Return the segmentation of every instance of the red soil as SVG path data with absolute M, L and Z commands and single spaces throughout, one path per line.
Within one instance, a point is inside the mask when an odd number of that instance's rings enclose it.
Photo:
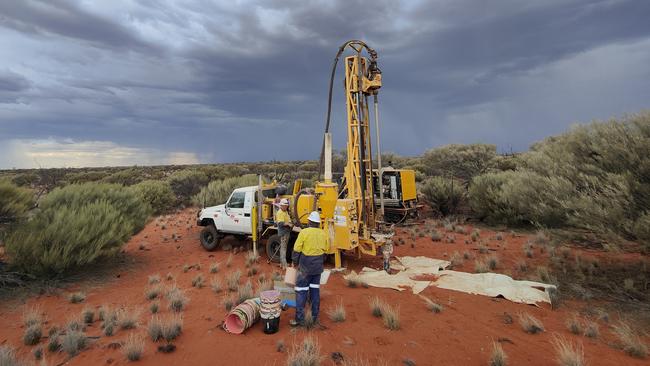
M 401 365 L 407 358 L 419 365 L 487 365 L 492 349 L 492 341 L 500 340 L 511 365 L 547 365 L 556 363 L 552 340 L 556 334 L 583 345 L 586 360 L 588 365 L 646 365 L 648 361 L 631 358 L 622 351 L 608 346 L 614 341 L 609 324 L 600 321 L 601 335 L 597 340 L 571 334 L 565 327 L 566 318 L 586 304 L 571 302 L 554 311 L 546 303 L 538 307 L 512 303 L 508 301 L 430 287 L 421 294 L 445 306 L 441 313 L 435 314 L 427 310 L 422 299 L 408 291 L 400 292 L 386 289 L 346 287 L 341 274 L 331 275 L 329 283 L 321 289 L 322 321 L 329 329 L 308 331 L 292 331 L 288 325 L 295 312 L 291 309 L 282 314 L 280 331 L 272 336 L 264 334 L 259 323 L 241 335 L 229 335 L 219 327 L 226 313 L 222 303 L 225 293 L 215 294 L 208 286 L 213 275 L 223 280 L 228 271 L 240 268 L 246 281 L 244 261 L 245 253 L 235 254 L 231 268 L 226 268 L 225 262 L 230 252 L 223 251 L 207 252 L 200 247 L 193 212 L 188 210 L 167 219 L 167 228 L 163 230 L 152 222 L 128 243 L 125 250 L 133 264 L 102 284 L 82 283 L 53 295 L 34 296 L 21 305 L 15 301 L 0 304 L 0 343 L 15 347 L 20 358 L 31 360 L 33 347 L 23 345 L 22 311 L 33 306 L 39 306 L 47 320 L 43 333 L 53 325 L 64 326 L 69 319 L 79 315 L 85 306 L 96 308 L 104 304 L 141 310 L 140 325 L 136 330 L 118 330 L 114 336 L 92 339 L 90 347 L 66 363 L 72 365 L 128 364 L 122 351 L 109 348 L 108 344 L 124 341 L 129 333 L 135 332 L 145 338 L 145 349 L 139 365 L 172 364 L 284 365 L 288 354 L 276 351 L 277 342 L 283 340 L 288 351 L 309 332 L 319 340 L 325 365 L 334 364 L 329 356 L 334 352 L 341 352 L 346 359 L 361 359 L 372 365 L 385 361 L 390 365 Z M 500 261 L 497 271 L 519 277 L 515 262 L 526 259 L 530 268 L 546 263 L 548 258 L 536 248 L 533 259 L 525 258 L 522 247 L 528 237 L 504 234 L 504 241 L 496 241 L 494 232 L 482 229 L 481 236 L 492 250 L 487 254 L 479 254 L 477 243 L 464 244 L 469 235 L 455 234 L 455 243 L 433 242 L 428 236 L 418 237 L 412 248 L 410 236 L 402 228 L 397 233 L 407 244 L 395 247 L 395 255 L 421 255 L 448 260 L 454 251 L 471 253 L 472 258 L 454 269 L 473 273 L 475 257 L 497 254 Z M 164 285 L 172 284 L 164 278 L 168 272 L 173 275 L 178 286 L 185 290 L 190 301 L 183 313 L 183 332 L 176 342 L 177 350 L 170 354 L 158 353 L 156 344 L 148 339 L 146 328 L 149 318 L 149 301 L 143 297 L 149 275 L 160 274 Z M 401 330 L 387 331 L 380 320 L 371 315 L 367 300 L 375 295 L 398 307 L 401 314 Z M 526 312 L 540 319 L 547 331 L 536 335 L 526 334 L 517 323 L 517 314 Z M 325 311 L 342 301 L 347 311 L 347 320 L 342 323 L 332 323 Z M 347 258 L 348 268 L 358 270 L 365 266 L 380 267 L 380 258 Z M 80 289 L 88 295 L 84 303 L 71 305 L 66 295 Z M 62 353 L 53 354 L 44 351 L 49 365 L 60 364 L 68 358 Z M 206 287 L 199 289 L 191 287 L 191 280 L 200 272 L 205 277 Z M 260 260 L 259 269 L 269 277 L 279 268 Z M 101 336 L 100 323 L 96 321 L 86 329 L 89 336 Z M 209 274 L 210 263 L 220 262 L 219 274 Z M 201 270 L 193 268 L 184 274 L 183 265 L 201 264 Z M 503 323 L 504 312 L 514 317 L 514 324 Z M 182 239 L 162 241 L 163 236 L 171 237 L 172 233 L 180 234 Z M 168 314 L 167 301 L 161 301 L 161 314 Z M 139 249 L 144 242 L 146 250 Z M 46 347 L 46 338 L 40 343 Z

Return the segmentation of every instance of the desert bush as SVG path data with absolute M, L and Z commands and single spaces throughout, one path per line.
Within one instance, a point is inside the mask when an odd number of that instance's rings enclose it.
M 572 345 L 571 341 L 563 337 L 555 337 L 552 342 L 555 350 L 557 354 L 557 361 L 559 365 L 564 366 L 581 366 L 585 365 L 584 352 L 582 345 L 578 343 Z
M 171 187 L 179 202 L 184 204 L 189 203 L 192 197 L 201 191 L 202 187 L 209 182 L 206 174 L 198 170 L 188 169 L 175 172 L 167 179 Z
M 162 287 L 159 283 L 154 285 L 150 286 L 145 290 L 145 296 L 147 300 L 153 300 L 159 297 L 162 292 Z
M 258 184 L 258 176 L 251 174 L 247 174 L 247 175 L 232 177 L 217 181 L 210 182 L 207 186 L 201 189 L 199 193 L 192 198 L 192 203 L 197 206 L 212 206 L 225 203 L 234 189 L 240 187 L 249 186 Z
M 334 322 L 341 322 L 345 321 L 346 317 L 346 312 L 345 307 L 342 302 L 341 302 L 327 312 L 330 319 Z
M 126 168 L 118 171 L 102 179 L 102 181 L 106 183 L 117 184 L 125 186 L 131 186 L 142 181 L 144 178 L 142 171 L 136 168 Z
M 585 322 L 584 331 L 584 335 L 590 338 L 598 338 L 599 334 L 599 324 L 595 322 L 589 320 Z
M 465 145 L 455 144 L 451 144 L 429 150 L 425 152 L 421 160 L 425 167 L 427 174 L 431 176 L 438 175 L 446 176 L 450 175 L 465 181 L 469 181 L 472 177 L 485 172 L 489 169 L 492 164 L 493 159 L 497 156 L 495 145 L 481 144 L 471 144 Z
M 466 195 L 466 190 L 462 183 L 454 179 L 449 179 L 438 176 L 427 179 L 424 181 L 420 190 L 424 196 L 425 200 L 429 203 L 434 210 L 443 215 L 447 215 L 456 213 L 460 205 L 464 202 Z
M 638 218 L 635 223 L 633 228 L 633 232 L 636 237 L 641 243 L 645 245 L 646 248 L 650 248 L 650 212 L 646 212 Z
M 475 259 L 475 272 L 478 273 L 484 273 L 488 272 L 489 268 L 487 263 L 483 260 L 481 260 L 477 259 L 476 261 Z
M 40 211 L 30 220 L 19 226 L 6 240 L 6 248 L 13 266 L 22 271 L 39 275 L 60 274 L 93 263 L 99 259 L 111 257 L 118 253 L 122 246 L 130 236 L 143 227 L 149 213 L 149 207 L 143 203 L 131 192 L 115 185 L 89 183 L 81 185 L 73 185 L 55 189 L 40 202 Z
M 507 356 L 502 347 L 500 343 L 496 342 L 493 342 L 492 347 L 492 352 L 489 363 L 490 366 L 506 366 L 507 364 Z
M 214 262 L 216 263 L 211 264 L 210 268 L 209 269 L 210 273 L 217 273 L 219 271 L 219 267 L 218 263 Z
M 144 343 L 143 339 L 135 334 L 130 333 L 122 348 L 123 352 L 129 361 L 136 361 L 140 359 L 144 348 Z
M 573 188 L 571 182 L 559 177 L 546 177 L 531 171 L 519 170 L 488 173 L 475 177 L 470 184 L 468 197 L 470 206 L 475 214 L 480 218 L 492 223 L 502 223 L 514 225 L 529 224 L 539 224 L 551 227 L 559 226 L 566 223 L 567 218 L 563 203 L 568 200 Z
M 10 182 L 5 180 L 0 180 L 0 223 L 16 221 L 24 217 L 33 204 L 33 194 L 31 190 L 26 188 L 21 188 Z
M 490 255 L 487 259 L 487 264 L 489 269 L 491 270 L 495 270 L 497 267 L 499 263 L 499 259 L 498 258 L 496 255 Z
M 176 200 L 176 197 L 169 183 L 165 181 L 153 180 L 147 180 L 134 185 L 130 187 L 143 202 L 150 205 L 154 214 L 159 214 L 167 212 L 174 208 Z
M 527 313 L 519 313 L 519 323 L 523 330 L 528 333 L 533 334 L 539 333 L 544 331 L 544 327 L 540 321 L 531 315 Z
M 617 242 L 620 238 L 643 241 L 644 233 L 635 231 L 649 226 L 636 223 L 642 221 L 650 203 L 650 111 L 620 119 L 577 126 L 561 135 L 550 137 L 532 146 L 530 151 L 522 155 L 516 171 L 490 173 L 475 177 L 470 187 L 470 203 L 480 216 L 500 223 L 525 222 L 537 223 L 547 226 L 565 226 L 586 230 L 610 242 Z

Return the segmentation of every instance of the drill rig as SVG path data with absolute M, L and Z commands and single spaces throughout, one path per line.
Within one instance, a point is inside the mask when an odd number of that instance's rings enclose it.
M 293 220 L 296 225 L 290 241 L 287 258 L 291 258 L 291 248 L 300 227 L 307 224 L 307 215 L 312 211 L 318 211 L 321 216 L 321 227 L 329 237 L 329 249 L 326 254 L 333 254 L 336 268 L 340 268 L 342 251 L 353 252 L 359 256 L 384 254 L 384 268 L 388 269 L 389 257 L 392 252 L 392 226 L 383 222 L 383 188 L 378 191 L 379 205 L 376 201 L 375 187 L 382 179 L 381 154 L 377 145 L 377 168 L 373 169 L 369 98 L 373 98 L 376 139 L 379 143 L 378 92 L 382 84 L 382 75 L 377 63 L 377 53 L 361 41 L 354 40 L 344 43 L 338 50 L 331 73 L 326 125 L 319 167 L 319 180 L 313 189 L 301 189 L 301 180 L 295 182 L 292 192 L 288 193 L 275 183 L 262 185 L 261 176 L 259 186 L 237 188 L 224 205 L 205 208 L 199 212 L 197 224 L 205 227 L 201 234 L 201 243 L 207 251 L 216 249 L 222 237 L 228 234 L 238 236 L 249 235 L 253 237 L 255 251 L 258 240 L 266 240 L 266 253 L 270 261 L 279 261 L 280 241 L 273 218 L 274 204 L 280 198 L 287 198 L 291 203 Z M 345 93 L 347 117 L 347 161 L 340 184 L 332 180 L 332 142 L 329 130 L 333 85 L 339 59 L 347 49 L 352 50 L 352 55 L 345 57 Z M 324 180 L 320 180 L 320 171 L 324 171 Z
M 373 99 L 376 134 L 378 146 L 377 153 L 378 171 L 381 172 L 381 157 L 379 145 L 378 96 L 382 83 L 382 75 L 377 63 L 377 52 L 361 41 L 353 40 L 345 43 L 340 47 L 334 61 L 330 82 L 327 117 L 324 142 L 320 161 L 325 163 L 324 182 L 316 183 L 316 193 L 337 189 L 337 199 L 333 206 L 333 210 L 322 211 L 326 230 L 335 233 L 330 236 L 336 267 L 340 267 L 340 250 L 355 250 L 359 254 L 377 255 L 380 247 L 386 245 L 383 249 L 386 268 L 392 247 L 389 242 L 393 234 L 392 229 L 381 222 L 378 217 L 375 202 L 372 153 L 372 139 L 370 128 L 369 97 Z M 329 131 L 333 83 L 338 60 L 348 47 L 353 51 L 353 55 L 344 58 L 345 75 L 344 81 L 347 123 L 347 160 L 340 188 L 332 182 L 331 159 L 331 136 Z M 361 55 L 365 49 L 370 59 Z

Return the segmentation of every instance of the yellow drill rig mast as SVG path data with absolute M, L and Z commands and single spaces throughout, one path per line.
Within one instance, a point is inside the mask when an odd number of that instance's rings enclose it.
M 370 118 L 368 98 L 372 96 L 374 100 L 377 142 L 379 144 L 378 103 L 377 93 L 381 86 L 381 72 L 377 65 L 377 53 L 361 41 L 353 40 L 347 42 L 340 47 L 334 62 L 330 84 L 328 108 L 324 143 L 321 158 L 321 165 L 325 158 L 325 183 L 317 183 L 316 190 L 317 195 L 332 187 L 331 158 L 331 144 L 329 130 L 331 111 L 332 87 L 338 60 L 345 50 L 349 47 L 355 54 L 345 58 L 345 92 L 347 116 L 347 161 L 342 182 L 334 208 L 332 219 L 333 228 L 329 229 L 335 256 L 336 267 L 340 267 L 340 250 L 357 250 L 358 254 L 377 255 L 379 247 L 386 244 L 384 252 L 386 269 L 388 264 L 388 256 L 392 250 L 389 245 L 392 232 L 385 227 L 381 221 L 377 219 L 373 186 L 372 137 L 370 130 Z M 378 170 L 381 170 L 381 159 L 378 148 Z M 361 55 L 364 49 L 371 58 L 369 59 Z M 324 218 L 330 216 L 324 212 Z M 327 219 L 324 226 L 328 226 Z

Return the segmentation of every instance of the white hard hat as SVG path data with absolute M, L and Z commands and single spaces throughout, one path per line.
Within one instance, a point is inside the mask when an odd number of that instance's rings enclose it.
M 280 205 L 284 205 L 289 206 L 290 202 L 289 204 L 289 200 L 285 198 L 286 199 L 282 199 L 280 202 Z
M 308 220 L 315 223 L 319 223 L 321 222 L 320 218 L 320 214 L 316 211 L 313 211 L 309 214 L 308 219 Z

